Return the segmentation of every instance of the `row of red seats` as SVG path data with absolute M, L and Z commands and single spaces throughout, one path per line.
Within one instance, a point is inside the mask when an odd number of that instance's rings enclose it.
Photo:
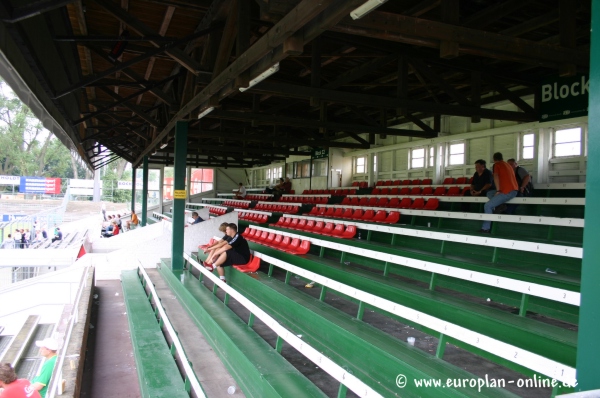
M 327 204 L 329 198 L 325 197 L 320 197 L 298 196 L 282 196 L 280 200 L 282 202 L 306 203 L 311 204 Z
M 305 190 L 303 191 L 303 195 L 316 194 L 328 194 L 338 196 L 352 195 L 356 194 L 357 189 L 328 189 L 330 190 L 324 189 L 316 189 L 314 190 Z
M 259 201 L 265 201 L 270 199 L 271 195 L 267 195 L 251 194 L 247 194 L 245 197 L 246 200 Z
M 355 225 L 335 224 L 331 222 L 327 222 L 295 218 L 287 217 L 281 217 L 276 224 L 269 224 L 272 226 L 297 230 L 329 236 L 350 239 L 356 235 L 357 229 Z
M 428 187 L 422 188 L 418 187 L 408 188 L 410 187 L 398 188 L 374 188 L 370 195 L 414 195 L 437 196 L 460 196 L 470 189 L 470 187 L 464 187 L 461 191 L 461 187 L 455 186 L 448 189 L 445 187 L 436 187 L 435 189 L 432 187 Z
M 334 207 L 314 207 L 307 215 L 326 217 L 341 218 L 364 221 L 371 222 L 378 222 L 390 224 L 393 224 L 398 222 L 400 218 L 400 213 L 396 211 L 390 211 L 389 214 L 384 210 L 373 210 L 333 208 Z
M 263 203 L 259 203 L 252 209 L 259 211 L 282 212 L 280 213 L 296 214 L 299 210 L 299 206 L 289 205 L 267 204 Z
M 251 203 L 246 201 L 230 200 L 225 200 L 227 201 L 223 201 L 223 206 L 238 208 L 249 208 L 250 204 Z
M 404 180 L 393 180 L 377 181 L 376 187 L 385 186 L 390 186 L 413 185 L 433 185 L 433 179 L 422 179 L 424 180 L 417 179 L 409 180 L 408 178 Z M 443 185 L 455 184 L 465 184 L 472 182 L 472 176 L 470 180 L 469 177 L 460 177 L 456 179 L 452 177 L 448 177 L 444 179 Z
M 411 206 L 419 206 L 421 201 L 425 200 L 422 198 L 415 199 L 414 204 L 411 198 L 393 198 L 381 197 L 383 198 L 372 197 L 368 198 L 364 197 L 362 198 L 354 197 L 352 198 L 345 198 L 341 203 L 342 205 L 353 206 L 374 207 L 397 208 L 406 208 L 404 209 L 415 208 Z M 439 200 L 436 198 L 432 198 L 427 201 L 427 205 L 424 205 L 427 210 L 435 210 L 439 205 Z
M 246 240 L 277 249 L 289 253 L 300 255 L 306 254 L 310 249 L 310 240 L 301 240 L 298 238 L 291 238 L 288 236 L 284 236 L 275 232 L 261 231 L 247 227 L 242 235 Z
M 252 254 L 250 260 L 247 264 L 239 265 L 234 265 L 234 269 L 235 268 L 242 272 L 248 273 L 249 272 L 256 272 L 260 266 L 260 258 L 253 255 Z M 206 244 L 200 245 L 198 246 L 199 250 L 205 251 L 209 247 L 214 244 L 217 240 L 213 238 Z
M 369 187 L 368 186 L 368 182 L 364 181 L 360 182 L 356 181 L 351 184 L 352 187 L 365 188 Z
M 248 212 L 239 212 L 238 214 L 238 218 L 242 220 L 255 222 L 258 223 L 266 223 L 268 218 L 268 215 Z
M 224 208 L 214 207 L 210 206 L 212 207 L 209 207 L 209 213 L 219 216 L 225 214 L 227 211 L 228 210 Z

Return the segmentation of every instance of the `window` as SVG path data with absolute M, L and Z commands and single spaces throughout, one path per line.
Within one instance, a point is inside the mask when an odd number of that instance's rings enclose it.
M 358 157 L 357 159 L 356 157 L 355 172 L 357 174 L 364 174 L 366 171 L 366 166 L 365 168 L 366 162 L 366 157 Z
M 273 177 L 274 179 L 278 179 L 281 178 L 282 174 L 282 168 L 281 166 L 273 169 Z
M 327 168 L 328 160 L 326 157 L 325 159 L 317 160 L 313 160 L 313 165 L 312 176 L 314 177 L 318 177 L 327 176 Z
M 554 134 L 554 156 L 557 157 L 578 156 L 581 155 L 581 127 L 562 130 L 556 130 Z
M 534 139 L 535 137 L 533 133 L 527 133 L 529 134 L 524 134 L 522 137 L 522 159 L 533 159 L 534 157 Z
M 293 178 L 306 178 L 310 177 L 309 171 L 310 165 L 310 161 L 306 160 L 308 161 L 295 162 L 293 165 L 293 172 L 294 170 Z
M 433 146 L 429 148 L 429 167 L 434 167 L 435 163 L 435 149 Z
M 374 155 L 373 158 L 373 172 L 376 173 L 377 171 L 377 155 Z
M 450 144 L 449 149 L 449 165 L 464 165 L 465 161 L 465 143 L 456 143 L 454 144 Z
M 173 200 L 174 171 L 174 167 L 164 167 L 163 190 L 163 200 L 168 201 Z
M 191 171 L 191 177 L 190 194 L 192 195 L 200 193 L 209 191 L 213 189 L 213 169 L 199 169 L 193 168 Z
M 411 154 L 411 167 L 412 169 L 417 168 L 421 168 L 425 167 L 425 148 L 415 148 L 417 149 L 412 149 Z
M 270 169 L 266 169 L 265 175 L 265 179 L 268 180 L 272 179 L 271 178 L 271 169 L 269 168 Z

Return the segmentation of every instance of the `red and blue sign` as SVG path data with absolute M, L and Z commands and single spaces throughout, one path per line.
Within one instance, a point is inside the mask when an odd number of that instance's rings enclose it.
M 19 192 L 22 193 L 52 194 L 59 194 L 61 191 L 61 178 L 34 177 L 20 177 L 20 181 Z

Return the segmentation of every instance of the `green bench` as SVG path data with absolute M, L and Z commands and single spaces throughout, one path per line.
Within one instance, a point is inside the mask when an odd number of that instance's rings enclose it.
M 241 388 L 246 397 L 266 398 L 273 397 L 324 397 L 326 395 L 289 363 L 250 327 L 204 286 L 189 271 L 171 271 L 167 266 L 161 266 L 160 272 L 172 291 L 216 352 Z
M 295 334 L 302 334 L 302 339 L 353 374 L 383 396 L 430 397 L 471 397 L 484 395 L 488 397 L 506 397 L 515 395 L 501 389 L 484 388 L 480 393 L 475 389 L 465 388 L 417 388 L 413 381 L 421 379 L 477 379 L 474 375 L 396 339 L 389 335 L 293 288 L 262 273 L 250 277 L 239 272 L 232 272 L 230 284 L 275 318 Z M 396 380 L 399 374 L 406 376 L 408 382 L 404 388 L 397 387 Z
M 121 274 L 123 293 L 126 306 L 134 355 L 142 397 L 158 398 L 163 397 L 184 397 L 189 398 L 189 394 L 186 390 L 184 381 L 162 332 L 154 312 L 139 278 L 136 270 L 124 270 Z

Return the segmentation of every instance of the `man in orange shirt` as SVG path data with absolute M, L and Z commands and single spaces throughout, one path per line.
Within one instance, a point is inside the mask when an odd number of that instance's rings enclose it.
M 498 152 L 493 155 L 494 166 L 493 171 L 494 184 L 496 189 L 489 190 L 487 194 L 489 200 L 484 206 L 484 212 L 487 214 L 493 214 L 494 208 L 516 197 L 519 189 L 515 176 L 514 170 L 507 162 L 503 161 L 503 155 Z M 480 232 L 485 233 L 490 233 L 491 221 L 487 220 L 483 222 Z

